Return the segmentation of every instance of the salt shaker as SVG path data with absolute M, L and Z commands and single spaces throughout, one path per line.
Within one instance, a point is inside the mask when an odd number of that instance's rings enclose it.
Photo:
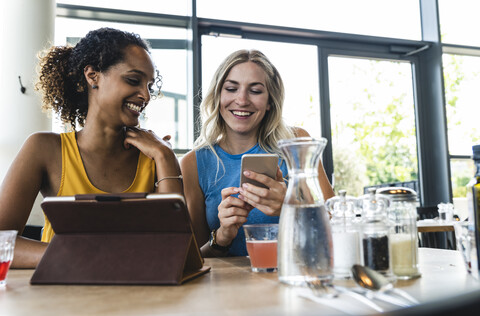
M 448 222 L 453 220 L 454 210 L 454 205 L 451 203 L 440 203 L 436 206 L 438 207 L 439 218 L 441 222 Z
M 355 264 L 361 264 L 361 260 L 359 227 L 358 225 L 359 221 L 356 216 L 355 211 L 356 198 L 347 196 L 345 190 L 340 190 L 337 197 L 333 197 L 326 201 L 326 206 L 332 215 L 330 222 L 332 229 L 334 272 L 334 279 L 346 279 L 351 278 L 351 267 Z
M 377 194 L 387 196 L 390 201 L 388 209 L 388 216 L 392 224 L 390 231 L 390 241 L 392 257 L 392 269 L 397 278 L 402 279 L 410 279 L 418 277 L 421 275 L 418 269 L 418 247 L 417 214 L 416 208 L 417 202 L 417 195 L 415 191 L 411 189 L 402 187 L 389 187 L 377 190 Z
M 362 251 L 363 255 L 364 265 L 383 274 L 387 277 L 393 277 L 391 263 L 391 251 L 389 237 L 391 225 L 387 217 L 387 208 L 389 204 L 388 198 L 376 195 L 376 188 L 370 188 L 367 194 L 362 197 L 362 216 L 363 220 L 361 226 Z

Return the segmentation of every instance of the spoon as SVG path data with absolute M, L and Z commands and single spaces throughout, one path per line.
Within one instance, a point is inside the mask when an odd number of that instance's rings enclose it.
M 417 300 L 404 291 L 394 287 L 392 282 L 380 273 L 368 267 L 357 264 L 353 265 L 351 270 L 355 281 L 358 285 L 366 289 L 377 292 L 385 292 L 390 291 L 402 297 L 410 302 L 414 304 L 420 304 Z

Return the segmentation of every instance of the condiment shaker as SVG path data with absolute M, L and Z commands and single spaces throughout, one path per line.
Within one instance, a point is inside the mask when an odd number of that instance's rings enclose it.
M 356 198 L 346 195 L 346 190 L 339 190 L 338 196 L 331 198 L 326 201 L 326 206 L 332 215 L 330 222 L 332 229 L 334 272 L 335 279 L 346 279 L 351 278 L 351 269 L 354 264 L 361 264 L 361 253 L 359 228 L 358 224 L 360 219 L 356 217 L 355 210 Z
M 438 207 L 439 219 L 442 222 L 448 222 L 453 221 L 454 209 L 454 205 L 451 203 L 440 203 L 436 206 Z
M 392 256 L 392 265 L 393 273 L 400 279 L 410 279 L 418 277 L 421 275 L 418 269 L 418 234 L 416 222 L 417 222 L 417 213 L 416 209 L 417 203 L 417 195 L 415 191 L 411 189 L 402 187 L 389 187 L 377 190 L 377 194 L 387 196 L 390 201 L 388 209 L 388 217 L 393 224 L 390 230 L 390 241 Z
M 368 193 L 361 198 L 362 210 L 361 236 L 362 244 L 362 249 L 364 265 L 383 274 L 387 277 L 393 277 L 391 265 L 391 251 L 389 237 L 391 224 L 387 217 L 387 208 L 389 204 L 388 198 L 382 196 L 376 195 L 376 188 L 369 188 Z

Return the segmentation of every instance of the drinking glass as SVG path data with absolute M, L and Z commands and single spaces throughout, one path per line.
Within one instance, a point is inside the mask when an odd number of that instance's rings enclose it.
M 11 262 L 13 258 L 15 242 L 17 234 L 17 230 L 4 230 L 0 232 L 0 287 L 5 286 L 6 284 L 6 278 Z
M 245 232 L 247 251 L 249 255 L 253 272 L 273 272 L 277 271 L 277 246 L 278 224 L 252 224 L 243 226 Z
M 480 277 L 478 277 L 477 260 L 478 260 L 476 250 L 475 233 L 473 223 L 466 221 L 460 222 L 455 222 L 454 225 L 457 248 L 461 253 L 464 261 L 467 272 L 477 279 Z

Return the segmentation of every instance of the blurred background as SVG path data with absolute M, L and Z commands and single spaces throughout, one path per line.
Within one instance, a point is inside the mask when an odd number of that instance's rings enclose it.
M 238 49 L 258 49 L 264 52 L 278 68 L 286 87 L 284 118 L 289 125 L 302 127 L 315 137 L 324 137 L 329 141 L 323 157 L 324 168 L 336 191 L 346 189 L 348 195 L 360 196 L 368 186 L 407 185 L 418 192 L 420 206 L 432 206 L 442 202 L 453 202 L 462 220 L 466 215 L 466 184 L 474 173 L 470 147 L 480 141 L 480 105 L 480 38 L 474 31 L 480 29 L 480 21 L 477 17 L 480 2 L 473 0 L 354 0 L 318 1 L 252 0 L 235 1 L 225 0 L 138 0 L 134 1 L 74 0 L 5 0 L 1 4 L 2 21 L 0 59 L 0 74 L 3 99 L 0 108 L 1 125 L 0 142 L 0 180 L 4 177 L 10 164 L 27 136 L 35 131 L 50 131 L 61 132 L 67 129 L 54 115 L 41 113 L 39 95 L 34 91 L 36 56 L 39 51 L 52 45 L 73 45 L 90 30 L 106 26 L 138 33 L 151 43 L 155 63 L 163 78 L 162 97 L 150 103 L 141 122 L 142 127 L 154 130 L 159 135 L 172 134 L 172 143 L 179 157 L 191 149 L 198 132 L 198 106 L 216 68 L 227 55 Z M 43 225 L 43 217 L 37 205 L 29 220 L 30 224 Z

